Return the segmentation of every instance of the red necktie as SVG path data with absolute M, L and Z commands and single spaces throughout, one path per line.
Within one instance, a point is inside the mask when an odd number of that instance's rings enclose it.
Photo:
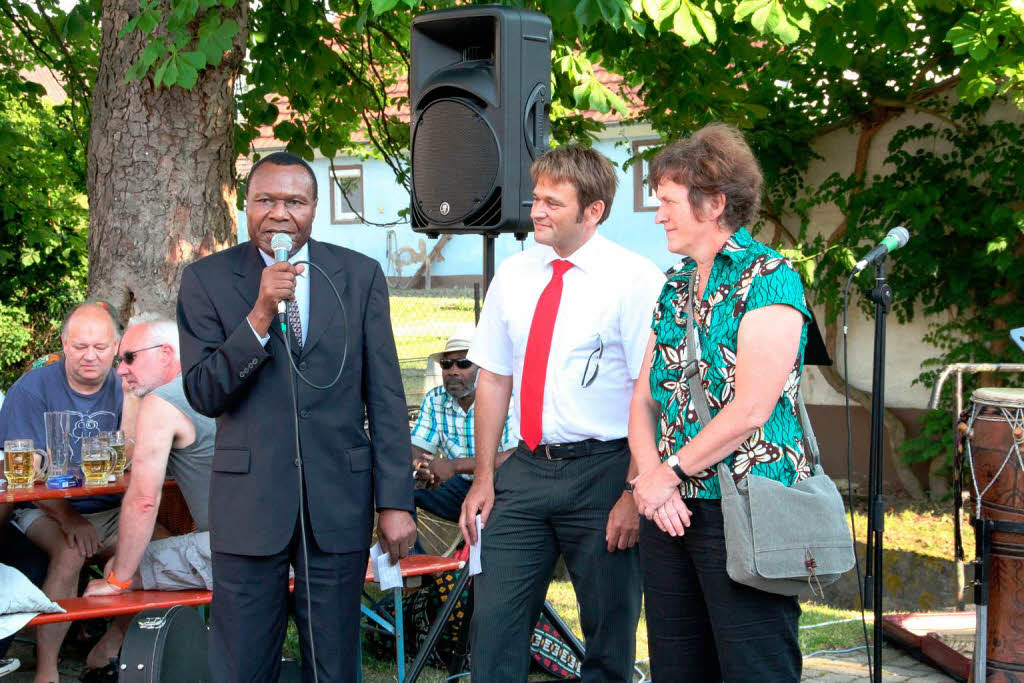
M 521 419 L 520 430 L 522 438 L 530 449 L 535 449 L 542 439 L 542 418 L 545 380 L 553 330 L 563 289 L 563 275 L 573 265 L 568 261 L 555 259 L 552 263 L 552 277 L 538 299 L 529 334 L 526 348 L 520 394 L 521 408 Z

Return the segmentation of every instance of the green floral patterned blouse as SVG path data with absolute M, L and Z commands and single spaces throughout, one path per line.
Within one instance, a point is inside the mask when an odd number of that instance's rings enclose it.
M 753 239 L 745 228 L 740 228 L 716 255 L 702 301 L 694 307 L 698 346 L 699 370 L 713 418 L 734 396 L 738 329 L 745 312 L 778 303 L 791 306 L 805 315 L 796 363 L 769 420 L 725 460 L 737 481 L 750 473 L 780 481 L 788 486 L 812 474 L 805 456 L 796 405 L 809 317 L 800 276 L 783 256 Z M 688 286 L 696 262 L 688 257 L 672 268 L 656 305 L 652 325 L 656 342 L 650 376 L 651 393 L 661 409 L 656 431 L 658 450 L 663 461 L 684 446 L 701 429 L 684 375 Z M 716 465 L 686 479 L 680 486 L 683 498 L 721 498 Z

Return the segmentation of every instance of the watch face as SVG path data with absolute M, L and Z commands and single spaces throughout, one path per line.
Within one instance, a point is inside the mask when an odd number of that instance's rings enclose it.
M 678 465 L 679 460 L 677 455 L 672 455 L 665 461 L 670 467 L 674 467 Z

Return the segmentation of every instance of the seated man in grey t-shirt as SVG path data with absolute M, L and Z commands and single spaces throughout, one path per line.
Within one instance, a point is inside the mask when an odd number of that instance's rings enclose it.
M 86 596 L 116 594 L 135 589 L 157 590 L 212 589 L 208 521 L 208 500 L 216 421 L 195 412 L 185 399 L 180 372 L 177 323 L 148 313 L 132 318 L 122 338 L 117 372 L 138 403 L 126 403 L 124 422 L 126 432 L 133 432 L 136 443 L 131 463 L 131 480 L 123 501 L 116 552 L 106 568 L 104 578 L 92 581 L 85 592 Z M 197 532 L 152 541 L 165 477 L 174 476 L 196 524 Z M 101 667 L 117 656 L 129 620 L 116 620 L 87 658 L 88 667 Z

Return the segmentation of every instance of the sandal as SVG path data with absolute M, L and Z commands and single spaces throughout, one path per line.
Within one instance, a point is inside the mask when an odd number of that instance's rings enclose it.
M 97 668 L 88 668 L 83 671 L 79 678 L 82 683 L 113 683 L 118 680 L 119 668 L 119 658 L 111 658 L 105 666 Z

